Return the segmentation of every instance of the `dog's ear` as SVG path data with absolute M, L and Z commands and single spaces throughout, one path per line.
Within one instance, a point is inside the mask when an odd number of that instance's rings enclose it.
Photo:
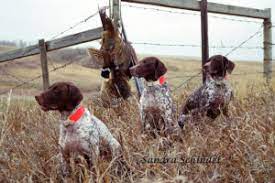
M 230 74 L 231 74 L 235 67 L 235 64 L 230 60 L 225 57 L 226 61 L 227 59 L 226 66 L 226 71 Z
M 159 59 L 155 58 L 155 63 L 156 65 L 155 69 L 156 67 L 155 74 L 155 78 L 157 79 L 163 75 L 167 72 L 167 68 L 165 66 Z
M 210 57 L 204 65 L 203 64 L 203 69 L 202 69 L 204 73 L 206 73 L 210 72 L 210 69 L 211 59 Z
M 69 109 L 69 111 L 74 109 L 77 105 L 79 105 L 83 98 L 83 96 L 80 90 L 76 86 L 71 83 L 69 84 L 68 85 L 68 98 L 67 105 L 66 107 L 68 111 Z

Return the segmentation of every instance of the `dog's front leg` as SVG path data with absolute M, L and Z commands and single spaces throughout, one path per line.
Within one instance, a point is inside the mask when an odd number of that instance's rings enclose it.
M 166 108 L 164 115 L 165 115 L 164 117 L 165 127 L 165 131 L 169 134 L 171 134 L 174 130 L 175 128 L 173 122 L 174 124 L 173 119 L 173 112 L 172 105 L 168 105 Z
M 144 113 L 142 106 L 140 109 L 140 116 L 141 122 L 140 120 L 141 126 L 141 133 L 144 133 L 146 128 L 145 124 L 146 126 L 146 116 L 145 111 Z
M 63 153 L 64 152 L 60 152 L 58 156 L 59 156 L 59 170 L 61 174 L 62 178 L 63 179 L 67 177 L 67 175 L 68 177 L 70 173 L 69 168 L 69 161 L 67 157 L 66 159 Z
M 85 156 L 85 158 L 87 162 L 90 173 L 90 178 L 89 182 L 92 183 L 96 182 L 97 180 L 97 176 L 99 172 L 99 170 L 97 169 L 99 153 L 99 148 L 98 144 L 96 145 L 92 145 L 90 153 Z
M 99 145 L 97 144 L 98 145 L 93 145 L 92 148 L 92 150 L 89 156 L 90 160 L 89 168 L 92 168 L 92 166 L 96 166 L 98 161 L 98 158 L 100 153 L 99 149 Z
M 59 170 L 62 176 L 62 178 L 64 178 L 68 176 L 70 172 L 69 167 L 70 167 L 69 158 L 68 159 L 69 155 L 68 153 L 66 157 L 66 155 L 64 151 L 65 143 L 66 131 L 63 125 L 63 121 L 60 126 L 59 137 L 59 166 Z

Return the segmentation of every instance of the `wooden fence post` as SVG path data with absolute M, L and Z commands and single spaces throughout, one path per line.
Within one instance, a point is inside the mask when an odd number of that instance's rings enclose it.
M 120 28 L 121 12 L 121 8 L 120 6 L 121 4 L 121 0 L 113 0 L 112 3 L 112 9 L 111 7 L 112 11 L 112 15 L 111 17 L 114 21 L 115 25 L 119 28 Z
M 125 42 L 128 42 L 126 32 L 121 19 L 121 0 L 112 0 L 110 2 L 112 1 L 112 4 L 110 4 L 110 9 L 112 9 L 112 13 L 111 17 L 114 21 L 115 25 L 118 29 L 121 28 L 122 28 L 122 34 Z M 138 94 L 139 98 L 140 97 L 143 90 L 143 84 L 141 80 L 141 79 L 134 77 L 134 79 L 136 87 Z M 137 64 L 135 63 L 134 62 L 134 58 L 132 61 L 133 65 Z
M 202 0 L 200 1 L 201 15 L 201 30 L 202 48 L 202 69 L 203 67 L 207 61 L 209 57 L 208 37 L 208 13 L 207 0 Z M 205 81 L 206 77 L 204 73 L 202 75 L 203 84 Z
M 113 15 L 113 0 L 109 0 L 109 17 L 112 17 Z
M 265 77 L 267 82 L 271 82 L 270 81 L 272 77 L 272 31 L 271 14 L 271 10 L 270 8 L 265 10 L 268 11 L 270 15 L 270 18 L 264 19 L 264 77 Z
M 42 40 L 39 40 L 40 58 L 42 71 L 43 81 L 43 89 L 46 90 L 49 86 L 49 78 L 48 67 L 47 54 L 47 50 L 46 45 L 44 39 L 40 39 Z

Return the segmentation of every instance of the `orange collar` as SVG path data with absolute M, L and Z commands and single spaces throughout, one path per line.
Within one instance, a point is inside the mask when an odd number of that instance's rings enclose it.
M 80 106 L 74 111 L 73 112 L 68 118 L 72 123 L 76 123 L 83 115 L 85 111 L 85 109 L 82 105 Z
M 162 85 L 166 82 L 166 77 L 164 75 L 160 77 L 159 80 L 159 84 Z

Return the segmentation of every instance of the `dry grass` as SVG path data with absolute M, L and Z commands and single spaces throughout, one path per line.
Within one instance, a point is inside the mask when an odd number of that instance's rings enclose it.
M 256 90 L 248 88 L 246 97 L 236 98 L 231 107 L 231 116 L 228 120 L 222 117 L 213 122 L 202 122 L 196 125 L 189 124 L 181 131 L 170 139 L 171 145 L 163 145 L 165 139 L 161 137 L 154 139 L 152 137 L 140 134 L 138 130 L 139 119 L 137 106 L 125 104 L 118 109 L 106 109 L 101 107 L 95 99 L 88 98 L 84 102 L 94 114 L 104 121 L 118 139 L 123 142 L 123 154 L 129 169 L 121 174 L 116 173 L 114 165 L 105 171 L 110 163 L 103 159 L 97 167 L 98 173 L 98 180 L 105 181 L 112 180 L 112 182 L 270 182 L 274 181 L 275 151 L 274 145 L 275 141 L 275 93 L 273 89 L 268 87 L 261 87 Z M 57 157 L 58 151 L 58 120 L 59 116 L 56 112 L 45 113 L 40 110 L 32 98 L 13 98 L 1 97 L 0 148 L 0 182 L 56 182 L 58 177 L 58 161 Z M 221 158 L 220 163 L 209 164 L 191 163 L 141 163 L 146 158 L 160 158 L 164 157 L 173 158 L 187 158 L 201 156 L 212 156 L 217 154 Z M 74 182 L 83 181 L 88 181 L 89 175 L 85 166 L 79 165 L 74 168 L 71 178 Z M 176 103 L 181 103 L 186 95 L 175 96 Z
M 168 139 L 161 137 L 155 139 L 149 136 L 140 134 L 139 127 L 138 109 L 136 105 L 124 104 L 119 109 L 104 109 L 99 103 L 96 96 L 90 97 L 88 93 L 96 90 L 100 83 L 98 71 L 85 68 L 78 65 L 73 65 L 58 73 L 51 75 L 52 80 L 72 80 L 86 92 L 86 98 L 84 103 L 94 114 L 105 122 L 112 132 L 123 143 L 123 153 L 128 170 L 117 171 L 117 166 L 102 158 L 97 168 L 97 178 L 98 182 L 137 182 L 275 182 L 275 87 L 274 79 L 270 86 L 265 86 L 261 74 L 240 76 L 234 74 L 231 79 L 236 95 L 230 110 L 231 116 L 228 120 L 222 116 L 213 122 L 203 121 L 197 124 L 187 124 L 183 130 L 179 130 L 176 135 Z M 58 178 L 58 122 L 59 114 L 54 112 L 45 113 L 41 111 L 35 103 L 32 97 L 27 97 L 40 89 L 41 85 L 37 82 L 35 86 L 29 86 L 22 90 L 24 97 L 18 95 L 19 91 L 9 97 L 7 95 L 0 98 L 0 182 L 56 182 Z M 169 68 L 168 78 L 173 88 L 183 81 L 182 75 L 194 75 L 195 71 L 199 71 L 200 63 L 195 61 L 187 61 L 183 62 L 179 59 L 163 58 Z M 221 158 L 220 163 L 143 163 L 144 159 L 153 158 L 188 158 L 200 156 L 209 157 L 216 155 Z M 177 107 L 184 101 L 186 97 L 194 88 L 200 84 L 200 78 L 196 78 L 182 89 L 174 93 L 174 100 Z M 90 177 L 84 164 L 75 165 L 71 178 L 72 182 L 87 182 Z M 40 73 L 39 67 L 15 67 L 7 69 L 12 73 L 22 77 L 31 77 Z M 236 73 L 252 73 L 256 71 L 262 71 L 262 65 L 257 63 L 237 63 Z M 15 84 L 2 78 L 1 83 L 5 83 L 1 88 L 6 88 Z

